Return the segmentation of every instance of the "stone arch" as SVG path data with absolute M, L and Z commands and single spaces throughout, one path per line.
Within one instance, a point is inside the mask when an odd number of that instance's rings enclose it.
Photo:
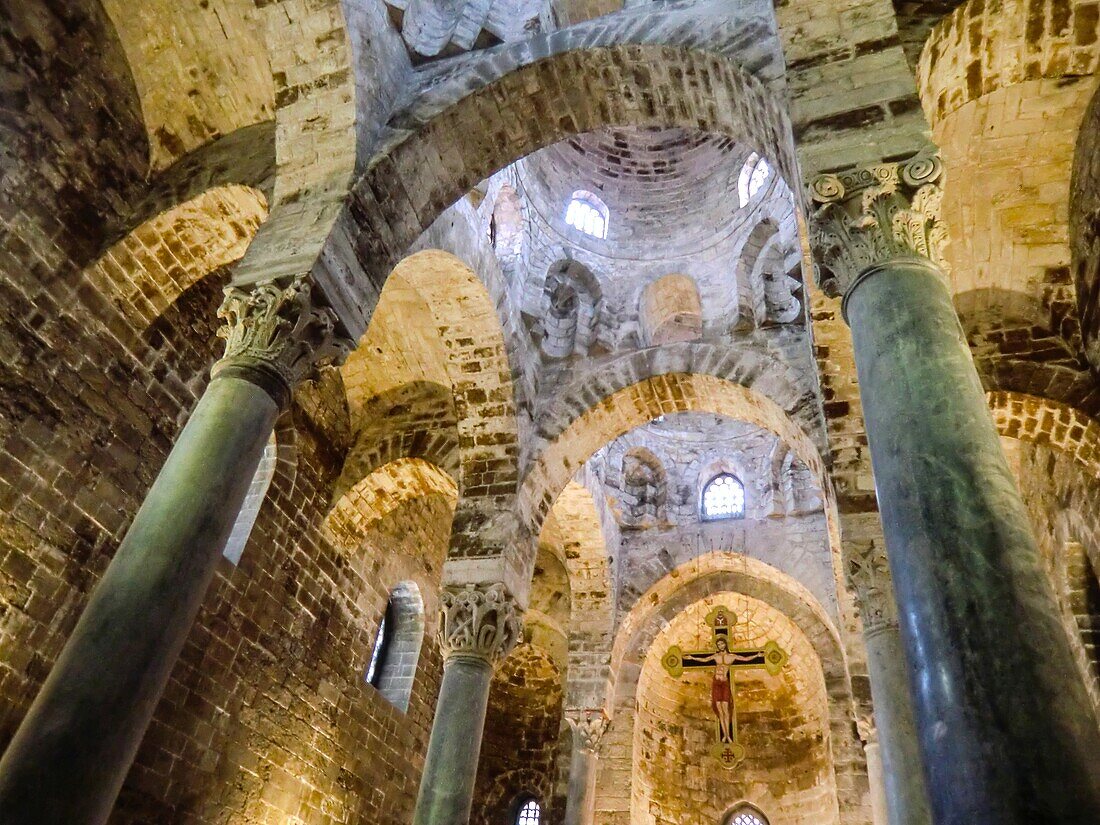
M 549 267 L 543 289 L 543 304 L 545 308 L 532 330 L 537 340 L 544 359 L 552 361 L 567 359 L 575 355 L 585 355 L 596 341 L 603 297 L 599 281 L 589 268 L 576 261 L 566 258 L 556 262 Z
M 450 387 L 427 381 L 414 381 L 395 387 L 372 398 L 366 403 L 362 418 L 364 422 L 374 421 L 374 426 L 365 423 L 358 428 L 356 439 L 346 456 L 341 474 L 333 489 L 333 501 L 337 500 L 362 479 L 386 464 L 402 458 L 422 459 L 442 470 L 453 479 L 456 489 L 459 481 L 459 440 L 452 393 Z
M 1073 457 L 1074 461 L 1082 465 L 1092 478 L 1100 478 L 1100 423 L 1069 405 L 1046 398 L 1008 391 L 987 392 L 987 399 L 994 422 L 1001 436 L 1050 446 Z
M 622 457 L 621 467 L 622 523 L 624 528 L 642 529 L 653 526 L 666 520 L 668 484 L 667 472 L 661 460 L 650 450 L 641 446 L 634 446 L 627 450 Z
M 382 518 L 405 501 L 434 495 L 441 496 L 450 501 L 453 508 L 458 496 L 458 488 L 451 476 L 437 466 L 419 458 L 401 458 L 389 462 L 361 479 L 336 501 L 326 517 L 324 524 L 325 533 L 336 547 L 347 553 L 353 553 L 358 550 L 365 527 Z
M 444 359 L 444 363 L 429 365 L 432 373 L 445 379 L 450 386 L 460 448 L 459 484 L 464 501 L 486 495 L 490 489 L 499 495 L 516 484 L 517 429 L 511 374 L 501 324 L 484 285 L 467 265 L 450 253 L 435 248 L 412 254 L 396 266 L 379 305 L 384 314 L 386 295 L 410 291 L 428 308 L 430 324 L 442 347 L 430 357 Z M 363 346 L 350 357 L 344 369 L 350 398 L 363 395 L 356 390 L 372 357 L 369 334 Z
M 639 315 L 643 344 L 649 346 L 699 340 L 702 336 L 703 323 L 701 302 L 697 284 L 689 275 L 671 274 L 650 282 L 641 292 Z
M 471 86 L 444 82 L 431 90 L 413 108 L 392 120 L 395 137 L 367 163 L 349 207 L 357 220 L 341 220 L 341 244 L 348 244 L 371 285 L 355 304 L 369 313 L 370 293 L 377 294 L 391 267 L 441 210 L 486 177 L 519 158 L 572 135 L 612 126 L 679 126 L 724 134 L 774 159 L 778 174 L 794 181 L 796 168 L 783 104 L 763 84 L 729 58 L 700 51 L 669 47 L 588 44 L 584 49 L 562 51 L 508 65 L 507 59 L 494 65 Z M 495 123 L 530 123 L 530 111 L 557 111 L 559 116 L 535 129 L 497 130 Z M 402 179 L 405 193 L 422 192 L 424 196 L 391 196 L 386 180 Z M 456 155 L 452 136 L 458 131 L 469 136 Z M 551 91 L 557 88 L 573 88 L 574 93 L 563 99 Z M 600 99 L 598 108 L 573 104 Z
M 632 753 L 639 745 L 628 729 L 636 714 L 633 706 L 651 648 L 664 629 L 679 615 L 702 600 L 722 594 L 739 594 L 762 603 L 789 619 L 802 635 L 819 663 L 820 685 L 827 707 L 826 734 L 837 789 L 854 780 L 854 766 L 862 760 L 860 743 L 855 732 L 851 690 L 840 636 L 823 608 L 804 586 L 793 578 L 760 561 L 719 551 L 702 555 L 664 574 L 632 603 L 621 605 L 624 614 L 617 631 L 612 658 L 615 704 L 611 728 L 605 736 L 605 748 L 619 745 L 625 756 L 606 753 L 599 766 L 600 776 L 597 783 L 597 805 L 607 790 L 612 774 L 620 778 L 625 770 L 633 773 Z
M 226 0 L 192 4 L 158 0 L 143 3 L 141 14 L 135 14 L 132 6 L 122 0 L 104 0 L 103 7 L 114 25 L 127 56 L 140 99 L 150 150 L 151 168 L 163 169 L 182 155 L 219 136 L 272 118 L 275 108 L 275 89 L 265 46 L 249 4 Z
M 766 216 L 755 225 L 743 245 L 737 265 L 737 283 L 740 302 L 738 317 L 756 326 L 788 323 L 797 319 L 801 311 L 801 303 L 796 294 L 801 290 L 802 282 L 788 273 L 801 264 L 792 260 L 793 239 L 787 238 L 779 223 L 772 216 Z
M 787 442 L 817 477 L 821 477 L 823 467 L 819 453 L 807 435 L 778 404 L 752 387 L 712 375 L 675 372 L 649 377 L 619 389 L 610 389 L 596 402 L 583 403 L 563 421 L 550 438 L 525 476 L 521 489 L 520 509 L 528 524 L 537 527 L 559 493 L 579 466 L 605 443 L 661 415 L 692 411 L 708 412 L 755 424 L 776 434 Z
M 230 185 L 208 190 L 145 221 L 114 244 L 84 271 L 84 276 L 100 294 L 114 302 L 136 332 L 141 332 L 184 292 L 205 275 L 234 263 L 244 255 L 259 227 L 267 217 L 267 202 L 262 192 L 249 186 Z
M 1100 52 L 1093 47 L 1100 35 L 1100 23 L 1094 11 L 1079 3 L 1059 3 L 1054 0 L 1009 0 L 996 4 L 986 4 L 978 0 L 960 4 L 933 27 L 921 53 L 917 74 L 920 96 L 929 120 L 934 126 L 945 116 L 961 108 L 971 101 L 1005 87 L 1039 78 L 1094 75 L 1100 65 Z
M 528 604 L 524 614 L 524 637 L 526 641 L 543 649 L 563 674 L 567 671 L 569 652 L 569 635 L 573 610 L 570 572 L 564 559 L 558 553 L 558 548 L 547 542 L 540 542 L 536 558 Z

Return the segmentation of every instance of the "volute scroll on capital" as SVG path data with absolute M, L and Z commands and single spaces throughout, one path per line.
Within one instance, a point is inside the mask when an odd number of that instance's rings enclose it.
M 521 624 L 519 610 L 514 599 L 501 584 L 481 585 L 468 584 L 446 588 L 442 591 L 439 636 L 444 658 L 463 657 L 483 660 L 494 666 L 503 660 L 515 646 L 521 635 Z
M 581 750 L 593 753 L 597 752 L 601 740 L 609 725 L 609 720 L 605 712 L 598 708 L 586 708 L 582 709 L 569 709 L 565 711 L 565 717 L 573 731 L 577 747 Z
M 810 183 L 810 197 L 817 206 L 811 217 L 811 242 L 822 288 L 831 297 L 843 296 L 869 269 L 894 261 L 917 261 L 930 263 L 946 272 L 944 253 L 948 229 L 942 218 L 942 163 L 936 155 L 921 154 L 901 163 L 885 163 L 838 173 L 817 175 Z
M 231 375 L 253 381 L 270 393 L 280 407 L 285 407 L 294 388 L 300 383 L 313 377 L 321 366 L 340 365 L 355 345 L 341 330 L 335 311 L 316 300 L 311 280 L 306 274 L 290 278 L 272 279 L 245 286 L 228 286 L 217 316 L 224 322 L 217 335 L 225 340 L 225 353 L 211 368 L 211 377 Z

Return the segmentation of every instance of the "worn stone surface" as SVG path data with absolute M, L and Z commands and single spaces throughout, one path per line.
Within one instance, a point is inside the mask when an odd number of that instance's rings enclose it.
M 704 697 L 662 695 L 637 648 L 716 593 L 758 600 L 775 628 L 790 620 L 811 644 L 797 678 L 826 688 L 810 704 L 768 705 L 775 684 L 751 683 L 752 714 L 791 733 L 742 794 L 774 823 L 806 811 L 816 821 L 871 822 L 874 701 L 862 623 L 874 615 L 849 580 L 850 562 L 882 533 L 850 337 L 838 304 L 813 282 L 803 183 L 808 176 L 906 157 L 935 141 L 945 162 L 944 197 L 954 298 L 1056 597 L 1056 618 L 1094 706 L 1100 708 L 1095 641 L 1100 394 L 1095 367 L 1094 118 L 1097 10 L 1093 0 L 903 2 L 899 0 L 474 3 L 214 0 L 193 4 L 0 2 L 0 532 L 0 748 L 11 740 L 207 384 L 222 287 L 308 273 L 358 345 L 347 364 L 299 390 L 276 425 L 268 493 L 254 495 L 237 565 L 221 559 L 114 808 L 111 822 L 406 823 L 412 819 L 442 675 L 439 641 L 424 631 L 404 713 L 363 679 L 390 593 L 418 593 L 423 627 L 432 628 L 443 585 L 503 582 L 527 613 L 523 641 L 488 687 L 487 743 L 471 805 L 477 821 L 506 821 L 519 794 L 537 794 L 547 823 L 563 817 L 572 751 L 559 708 L 608 713 L 594 803 L 603 822 L 629 824 L 634 790 L 654 802 L 642 821 L 731 812 L 733 788 L 694 773 L 673 793 L 674 760 L 634 765 L 635 732 L 655 754 L 693 756 L 710 713 Z M 746 519 L 701 523 L 698 503 L 707 474 L 730 469 L 746 484 Z M 592 238 L 564 221 L 568 198 L 583 189 L 609 207 L 608 238 Z M 773 172 L 751 198 L 737 190 L 755 154 Z

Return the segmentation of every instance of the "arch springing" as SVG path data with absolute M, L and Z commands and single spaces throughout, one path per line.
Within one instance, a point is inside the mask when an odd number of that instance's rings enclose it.
M 607 236 L 609 221 L 609 210 L 599 197 L 592 193 L 584 190 L 577 190 L 572 195 L 565 213 L 565 220 L 567 224 L 593 237 L 604 240 Z
M 704 520 L 711 520 L 735 518 L 743 518 L 745 514 L 745 492 L 743 483 L 730 473 L 720 473 L 711 479 L 704 487 L 702 498 L 702 516 Z
M 744 207 L 752 200 L 765 184 L 771 173 L 771 168 L 767 160 L 754 151 L 748 158 L 740 173 L 738 183 L 739 206 Z

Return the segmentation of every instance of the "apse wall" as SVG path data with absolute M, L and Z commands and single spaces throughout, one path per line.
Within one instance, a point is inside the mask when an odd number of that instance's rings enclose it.
M 633 704 L 618 708 L 612 736 L 632 757 L 630 821 L 633 825 L 714 825 L 737 803 L 747 801 L 763 811 L 772 825 L 796 825 L 807 822 L 829 825 L 838 821 L 838 804 L 829 743 L 827 698 L 821 665 L 809 641 L 791 620 L 763 602 L 736 593 L 717 593 L 684 609 L 655 639 L 644 660 Z M 709 672 L 697 671 L 674 680 L 663 668 L 660 660 L 672 643 L 686 650 L 709 648 L 711 632 L 704 623 L 707 613 L 719 604 L 732 608 L 738 616 L 732 633 L 736 646 L 755 647 L 774 639 L 790 654 L 789 663 L 774 677 L 762 671 L 742 671 L 735 676 L 739 740 L 746 750 L 745 762 L 731 770 L 720 766 L 709 753 L 715 736 Z

